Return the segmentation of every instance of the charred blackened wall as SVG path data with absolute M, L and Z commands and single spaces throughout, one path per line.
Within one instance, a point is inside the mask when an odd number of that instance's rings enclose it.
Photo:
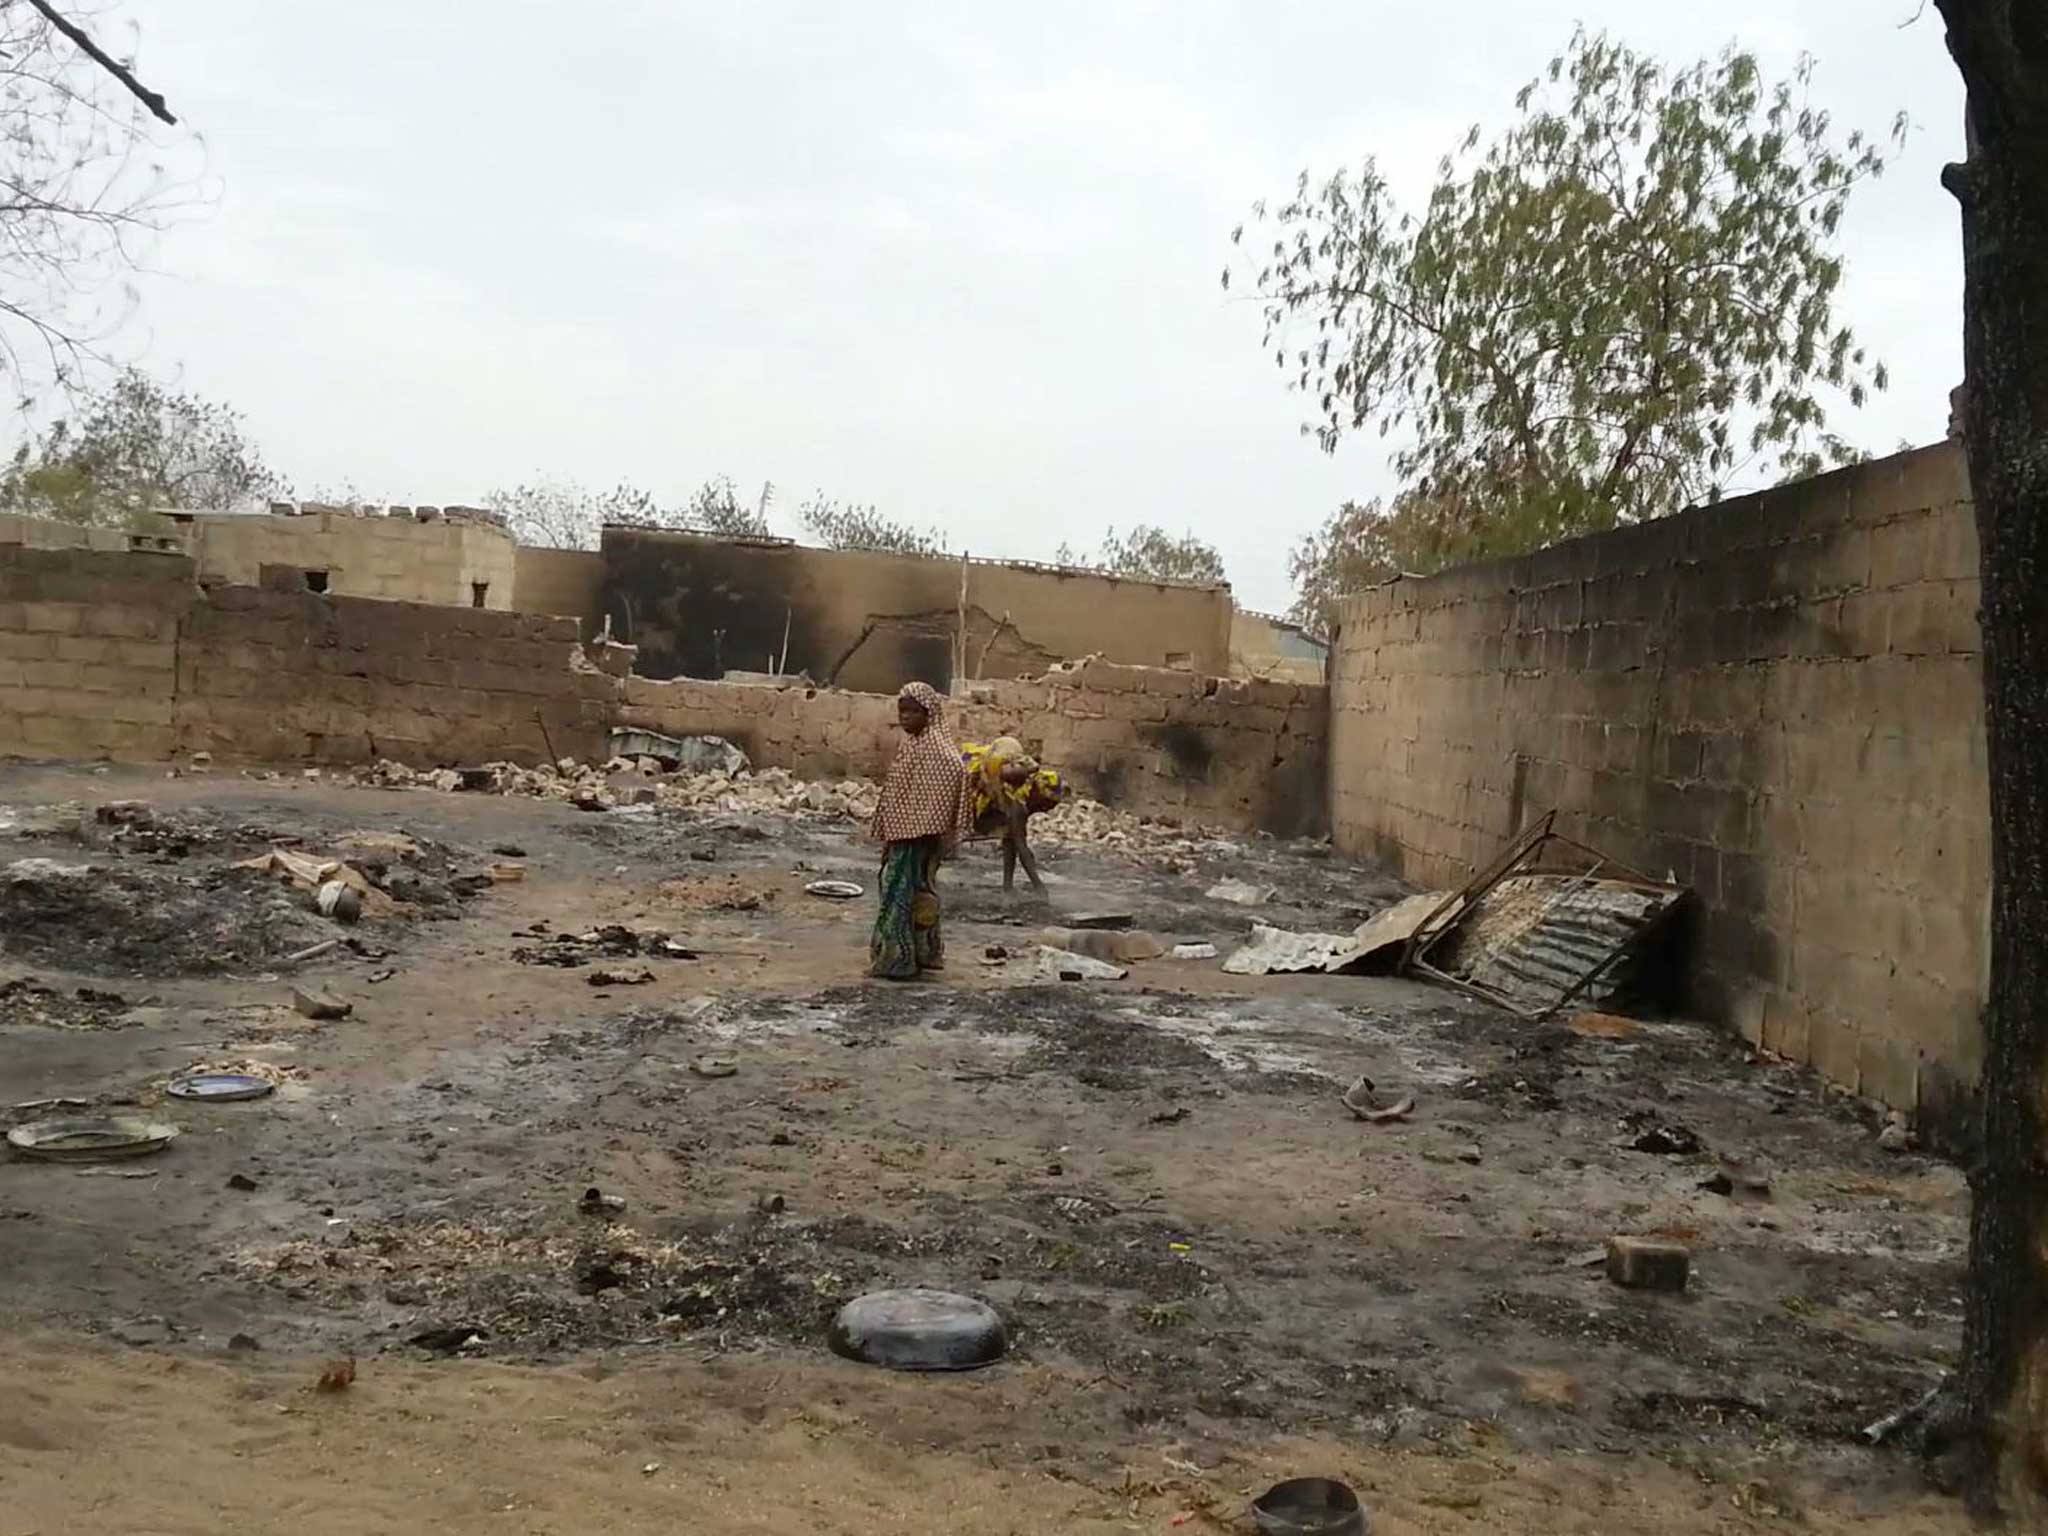
M 1232 608 L 1227 588 L 1202 588 L 1048 569 L 864 551 L 817 550 L 777 541 L 733 541 L 687 534 L 614 528 L 605 530 L 603 604 L 615 637 L 639 646 L 638 673 L 649 678 L 718 678 L 729 672 L 796 671 L 847 688 L 888 694 L 913 678 L 950 688 L 965 596 L 967 672 L 978 679 L 1037 675 L 1056 662 L 1097 654 L 1111 661 L 1208 673 L 1227 671 Z

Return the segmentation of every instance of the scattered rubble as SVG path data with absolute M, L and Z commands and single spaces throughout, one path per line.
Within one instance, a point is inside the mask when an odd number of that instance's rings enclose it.
M 660 929 L 637 930 L 621 924 L 608 924 L 578 933 L 548 933 L 545 926 L 538 924 L 526 934 L 543 942 L 514 947 L 513 960 L 523 964 L 575 969 L 598 959 L 649 957 L 676 960 L 699 959 L 699 952 Z M 652 972 L 646 974 L 646 980 L 653 980 Z M 592 985 L 607 984 L 593 979 Z
M 592 972 L 586 979 L 587 983 L 594 988 L 618 986 L 634 986 L 654 983 L 656 979 L 655 972 L 644 967 L 634 971 L 612 971 L 600 969 Z
M 1247 906 L 1262 906 L 1270 903 L 1279 895 L 1275 887 L 1258 885 L 1239 879 L 1232 878 L 1219 882 L 1208 889 L 1206 894 L 1209 899 Z
M 120 1028 L 126 1021 L 131 1007 L 120 994 L 82 986 L 65 991 L 54 990 L 30 975 L 0 984 L 0 1024 L 32 1025 L 49 1028 L 88 1029 Z

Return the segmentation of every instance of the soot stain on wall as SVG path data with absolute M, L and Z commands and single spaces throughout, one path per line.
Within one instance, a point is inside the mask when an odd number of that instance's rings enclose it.
M 1181 776 L 1207 781 L 1214 762 L 1215 753 L 1203 732 L 1197 727 L 1182 723 L 1170 723 L 1147 730 L 1147 734 L 1167 755 Z
M 756 546 L 648 537 L 608 540 L 605 550 L 605 604 L 623 638 L 641 647 L 634 668 L 642 677 L 716 679 L 728 670 L 763 671 L 788 648 L 783 670 L 793 672 L 820 667 L 820 639 L 814 617 L 802 602 L 775 592 L 789 592 L 793 582 L 770 580 L 779 564 L 793 577 L 793 561 L 774 558 L 789 552 Z

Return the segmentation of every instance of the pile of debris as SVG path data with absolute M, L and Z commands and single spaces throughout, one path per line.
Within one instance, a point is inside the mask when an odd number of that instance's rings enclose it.
M 602 764 L 585 764 L 569 758 L 535 768 L 497 761 L 474 768 L 416 770 L 388 758 L 355 773 L 354 781 L 369 786 L 510 795 L 564 801 L 594 812 L 629 806 L 654 806 L 714 815 L 815 815 L 865 824 L 874 813 L 879 788 L 872 780 L 807 781 L 782 768 L 753 769 L 739 749 L 715 737 L 673 739 L 625 731 L 614 733 L 614 746 L 668 745 L 661 757 L 648 752 L 614 755 Z M 1065 847 L 1117 850 L 1191 874 L 1201 861 L 1243 858 L 1246 845 L 1221 831 L 1168 816 L 1133 815 L 1076 795 L 1032 821 L 1033 845 L 1055 850 Z M 696 769 L 690 764 L 715 759 L 717 766 Z
M 416 770 L 388 758 L 352 775 L 356 783 L 377 787 L 487 793 L 564 801 L 589 810 L 609 810 L 623 806 L 652 805 L 703 812 L 737 814 L 819 814 L 863 820 L 872 816 L 877 790 L 872 781 L 805 782 L 783 769 L 750 770 L 666 771 L 655 759 L 614 757 L 601 764 L 583 764 L 566 757 L 556 764 L 531 768 L 507 762 L 492 762 L 477 768 Z
M 543 921 L 524 931 L 524 936 L 541 942 L 514 947 L 513 957 L 518 963 L 577 970 L 596 960 L 647 956 L 664 959 L 687 960 L 698 958 L 698 952 L 660 930 L 637 931 L 622 924 L 606 924 L 580 933 L 556 933 Z M 629 978 L 622 976 L 613 979 L 626 982 Z M 636 971 L 630 980 L 640 979 Z

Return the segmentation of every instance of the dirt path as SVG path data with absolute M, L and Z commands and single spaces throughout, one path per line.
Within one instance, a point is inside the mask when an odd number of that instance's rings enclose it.
M 1481 1532 L 1588 1533 L 1650 1528 L 1677 1536 L 1784 1528 L 1903 1536 L 1964 1530 L 1953 1508 L 1891 1485 L 1836 1490 L 1672 1469 L 1654 1462 L 1527 1456 L 1482 1431 L 1428 1453 L 1374 1453 L 1326 1440 L 1262 1439 L 1219 1447 L 1154 1436 L 1131 1436 L 1105 1471 L 1068 1470 L 1063 1435 L 1088 1432 L 1057 1405 L 1088 1389 L 1037 1367 L 1007 1367 L 970 1381 L 889 1378 L 836 1362 L 779 1358 L 529 1370 L 468 1361 L 452 1367 L 378 1361 L 343 1395 L 310 1392 L 308 1369 L 226 1365 L 65 1342 L 8 1343 L 0 1358 L 10 1389 L 0 1413 L 0 1531 L 50 1536 L 87 1525 L 108 1535 L 207 1536 L 232 1532 L 367 1536 L 382 1532 L 790 1532 L 1019 1533 L 1241 1528 L 1246 1496 L 1307 1467 L 1344 1477 L 1361 1491 L 1383 1536 Z

